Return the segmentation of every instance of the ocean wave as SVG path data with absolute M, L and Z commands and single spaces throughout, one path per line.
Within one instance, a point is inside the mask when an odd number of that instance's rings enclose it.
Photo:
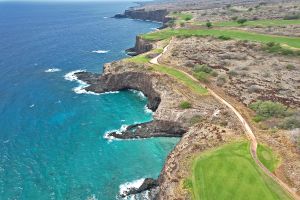
M 118 129 L 110 130 L 105 132 L 103 138 L 109 141 L 110 142 L 112 142 L 114 140 L 120 140 L 114 137 L 109 135 L 111 133 L 115 132 L 117 134 L 122 134 L 122 132 L 126 130 L 128 126 L 129 125 L 124 124 Z
M 61 69 L 57 68 L 50 68 L 44 71 L 44 72 L 48 73 L 52 73 L 61 71 Z
M 93 51 L 92 52 L 92 53 L 103 54 L 108 53 L 110 51 L 108 50 L 95 50 Z
M 148 114 L 152 114 L 154 112 L 150 109 L 149 109 L 147 105 L 145 105 L 144 110 L 144 112 Z
M 130 90 L 130 91 L 136 94 L 138 94 L 136 95 L 142 99 L 146 99 L 146 97 L 143 92 L 137 90 L 131 89 Z
M 120 197 L 122 195 L 126 195 L 126 194 L 130 189 L 135 188 L 137 189 L 138 188 L 142 185 L 145 179 L 146 178 L 142 178 L 140 179 L 139 179 L 129 182 L 124 183 L 119 186 L 119 193 Z M 134 199 L 133 195 L 129 195 L 131 196 L 127 196 L 124 198 L 122 199 Z

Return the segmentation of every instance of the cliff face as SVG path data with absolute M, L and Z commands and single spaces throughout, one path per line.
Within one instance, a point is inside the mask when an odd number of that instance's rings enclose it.
M 139 36 L 136 37 L 136 42 L 134 47 L 126 50 L 127 54 L 133 56 L 147 52 L 153 49 L 153 44 L 148 41 L 147 41 L 143 39 Z
M 136 90 L 143 91 L 144 95 L 148 97 L 148 105 L 147 103 L 148 108 L 152 110 L 152 111 L 156 111 L 160 103 L 161 99 L 159 94 L 154 90 L 152 85 L 151 78 L 147 74 L 140 72 L 129 72 L 113 74 L 106 74 L 101 76 L 86 72 L 82 72 L 75 74 L 79 79 L 86 82 L 91 85 L 85 89 L 91 91 L 98 93 L 103 93 L 113 91 L 117 91 L 121 90 L 132 89 Z
M 148 11 L 144 9 L 133 9 L 131 10 L 126 10 L 124 14 L 118 14 L 114 16 L 117 18 L 129 18 L 134 19 L 147 20 L 161 22 L 165 23 L 170 20 L 170 19 L 166 17 L 168 15 L 168 11 L 166 9 L 160 10 L 150 10 Z

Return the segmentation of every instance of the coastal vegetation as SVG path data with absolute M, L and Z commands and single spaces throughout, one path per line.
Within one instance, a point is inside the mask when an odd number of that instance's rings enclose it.
M 274 182 L 271 178 L 264 174 L 252 158 L 249 151 L 249 142 L 235 142 L 237 143 L 228 144 L 214 150 L 201 154 L 195 158 L 192 168 L 192 173 L 191 177 L 183 182 L 183 187 L 187 189 L 191 192 L 193 199 L 197 200 L 202 199 L 200 200 L 210 199 L 208 200 L 221 199 L 226 200 L 245 199 L 258 200 L 262 199 L 267 200 L 281 200 L 290 199 L 288 195 L 282 190 L 278 184 Z M 273 168 L 276 162 L 271 159 L 265 160 L 263 162 L 268 164 L 268 167 Z M 265 152 L 267 148 L 262 148 L 259 152 Z M 272 152 L 268 150 L 269 156 L 273 157 Z
M 192 107 L 192 104 L 191 103 L 187 101 L 184 101 L 180 103 L 179 106 L 181 109 L 188 109 Z
M 257 154 L 259 159 L 263 164 L 269 171 L 274 172 L 278 166 L 280 162 L 280 160 L 278 156 L 272 151 L 272 149 L 265 145 L 261 144 L 259 144 L 257 150 Z
M 268 119 L 272 117 L 276 117 L 278 118 L 287 116 L 289 113 L 287 108 L 288 107 L 278 102 L 267 101 L 263 101 L 259 100 L 249 105 L 250 108 L 256 112 L 256 116 L 254 117 L 254 121 L 258 122 L 261 121 Z
M 257 33 L 238 30 L 231 30 L 209 29 L 177 29 L 175 30 L 171 29 L 167 29 L 165 30 L 159 31 L 146 34 L 142 35 L 141 37 L 146 40 L 157 41 L 167 39 L 172 37 L 173 36 L 189 37 L 196 36 L 196 37 L 209 36 L 219 37 L 222 36 L 229 37 L 235 39 L 242 40 L 246 40 L 264 43 L 266 44 L 271 42 L 281 44 L 279 45 L 284 45 L 284 47 L 289 48 L 300 49 L 300 38 L 298 37 L 277 36 Z
M 139 63 L 143 64 L 144 63 L 148 63 L 150 60 L 149 56 L 148 58 L 147 55 L 143 54 L 135 56 L 125 59 L 125 61 Z
M 196 81 L 190 78 L 189 76 L 182 72 L 174 68 L 172 68 L 162 65 L 154 65 L 152 66 L 154 70 L 164 73 L 174 78 L 179 81 L 185 85 L 197 94 L 204 95 L 208 94 L 208 93 L 207 89 L 203 87 Z
M 217 72 L 216 72 L 210 67 L 204 64 L 205 65 L 195 65 L 193 71 L 193 76 L 199 80 L 202 81 L 207 82 L 210 76 L 212 76 L 216 77 L 218 75 Z

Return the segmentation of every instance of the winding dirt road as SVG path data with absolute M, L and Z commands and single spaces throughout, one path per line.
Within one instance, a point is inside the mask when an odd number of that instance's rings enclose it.
M 278 178 L 263 165 L 258 158 L 257 153 L 257 149 L 258 143 L 254 133 L 251 128 L 247 121 L 244 118 L 237 110 L 237 109 L 224 99 L 207 86 L 202 83 L 193 76 L 185 71 L 181 70 L 176 67 L 172 67 L 183 73 L 189 77 L 193 80 L 197 82 L 208 90 L 210 94 L 223 104 L 233 111 L 242 124 L 246 134 L 251 143 L 250 147 L 250 151 L 251 155 L 255 162 L 264 172 L 266 174 L 279 184 L 290 196 L 292 198 L 296 200 L 300 200 L 300 198 L 288 185 L 283 182 Z M 168 49 L 169 45 L 172 41 L 172 39 L 171 39 L 169 44 L 165 47 L 164 46 L 163 52 L 154 58 L 150 60 L 150 63 L 155 65 L 159 65 L 159 59 Z

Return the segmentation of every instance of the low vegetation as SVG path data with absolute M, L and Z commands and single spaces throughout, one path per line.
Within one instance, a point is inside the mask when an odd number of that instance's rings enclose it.
M 146 40 L 151 40 L 155 41 L 167 39 L 172 37 L 173 36 L 190 37 L 195 36 L 199 37 L 204 36 L 211 36 L 218 37 L 222 36 L 229 37 L 234 39 L 243 40 L 254 41 L 264 43 L 266 44 L 271 42 L 286 46 L 288 50 L 288 48 L 293 48 L 300 49 L 300 38 L 298 37 L 294 37 L 278 36 L 249 32 L 237 30 L 229 30 L 207 29 L 197 29 L 193 30 L 187 29 L 177 29 L 175 30 L 171 29 L 167 29 L 165 30 L 159 31 L 146 34 L 142 35 L 142 38 Z
M 234 143 L 225 145 L 217 149 L 201 154 L 194 160 L 192 170 L 192 176 L 183 182 L 183 187 L 191 192 L 193 199 L 197 200 L 201 199 L 202 200 L 217 200 L 221 199 L 226 200 L 236 200 L 245 199 L 258 200 L 262 199 L 267 200 L 281 200 L 290 199 L 276 182 L 262 172 L 262 171 L 255 163 L 250 154 L 249 147 L 249 143 L 245 142 Z
M 192 108 L 192 104 L 191 103 L 187 101 L 184 101 L 180 103 L 179 106 L 181 109 L 187 109 Z
M 300 56 L 300 50 L 293 50 L 288 48 L 284 48 L 278 43 L 273 42 L 269 42 L 263 47 L 263 51 L 264 50 L 271 53 L 276 53 L 284 55 L 296 56 Z
M 161 65 L 153 65 L 153 69 L 160 72 L 164 73 L 176 79 L 181 82 L 197 94 L 204 95 L 208 94 L 208 93 L 207 89 L 203 87 L 197 82 L 190 78 L 189 76 L 182 72 L 173 68 Z
M 125 59 L 125 60 L 129 62 L 142 63 L 148 63 L 150 61 L 150 57 L 149 59 L 146 55 L 140 54 L 142 55 L 135 56 Z
M 269 171 L 274 172 L 278 166 L 280 162 L 280 160 L 279 158 L 269 147 L 265 145 L 259 144 L 257 150 L 257 154 L 259 159 Z
M 216 77 L 218 75 L 216 71 L 215 71 L 210 67 L 206 65 L 196 65 L 195 67 L 194 65 L 193 73 L 194 71 L 193 76 L 196 78 L 201 81 L 207 82 L 210 76 L 212 76 Z
M 288 115 L 288 111 L 287 106 L 285 106 L 282 104 L 278 102 L 267 101 L 263 101 L 259 100 L 254 103 L 250 104 L 250 106 L 249 107 L 256 112 L 256 117 L 255 115 L 254 121 L 258 122 L 261 121 L 268 119 L 272 117 L 282 118 Z

